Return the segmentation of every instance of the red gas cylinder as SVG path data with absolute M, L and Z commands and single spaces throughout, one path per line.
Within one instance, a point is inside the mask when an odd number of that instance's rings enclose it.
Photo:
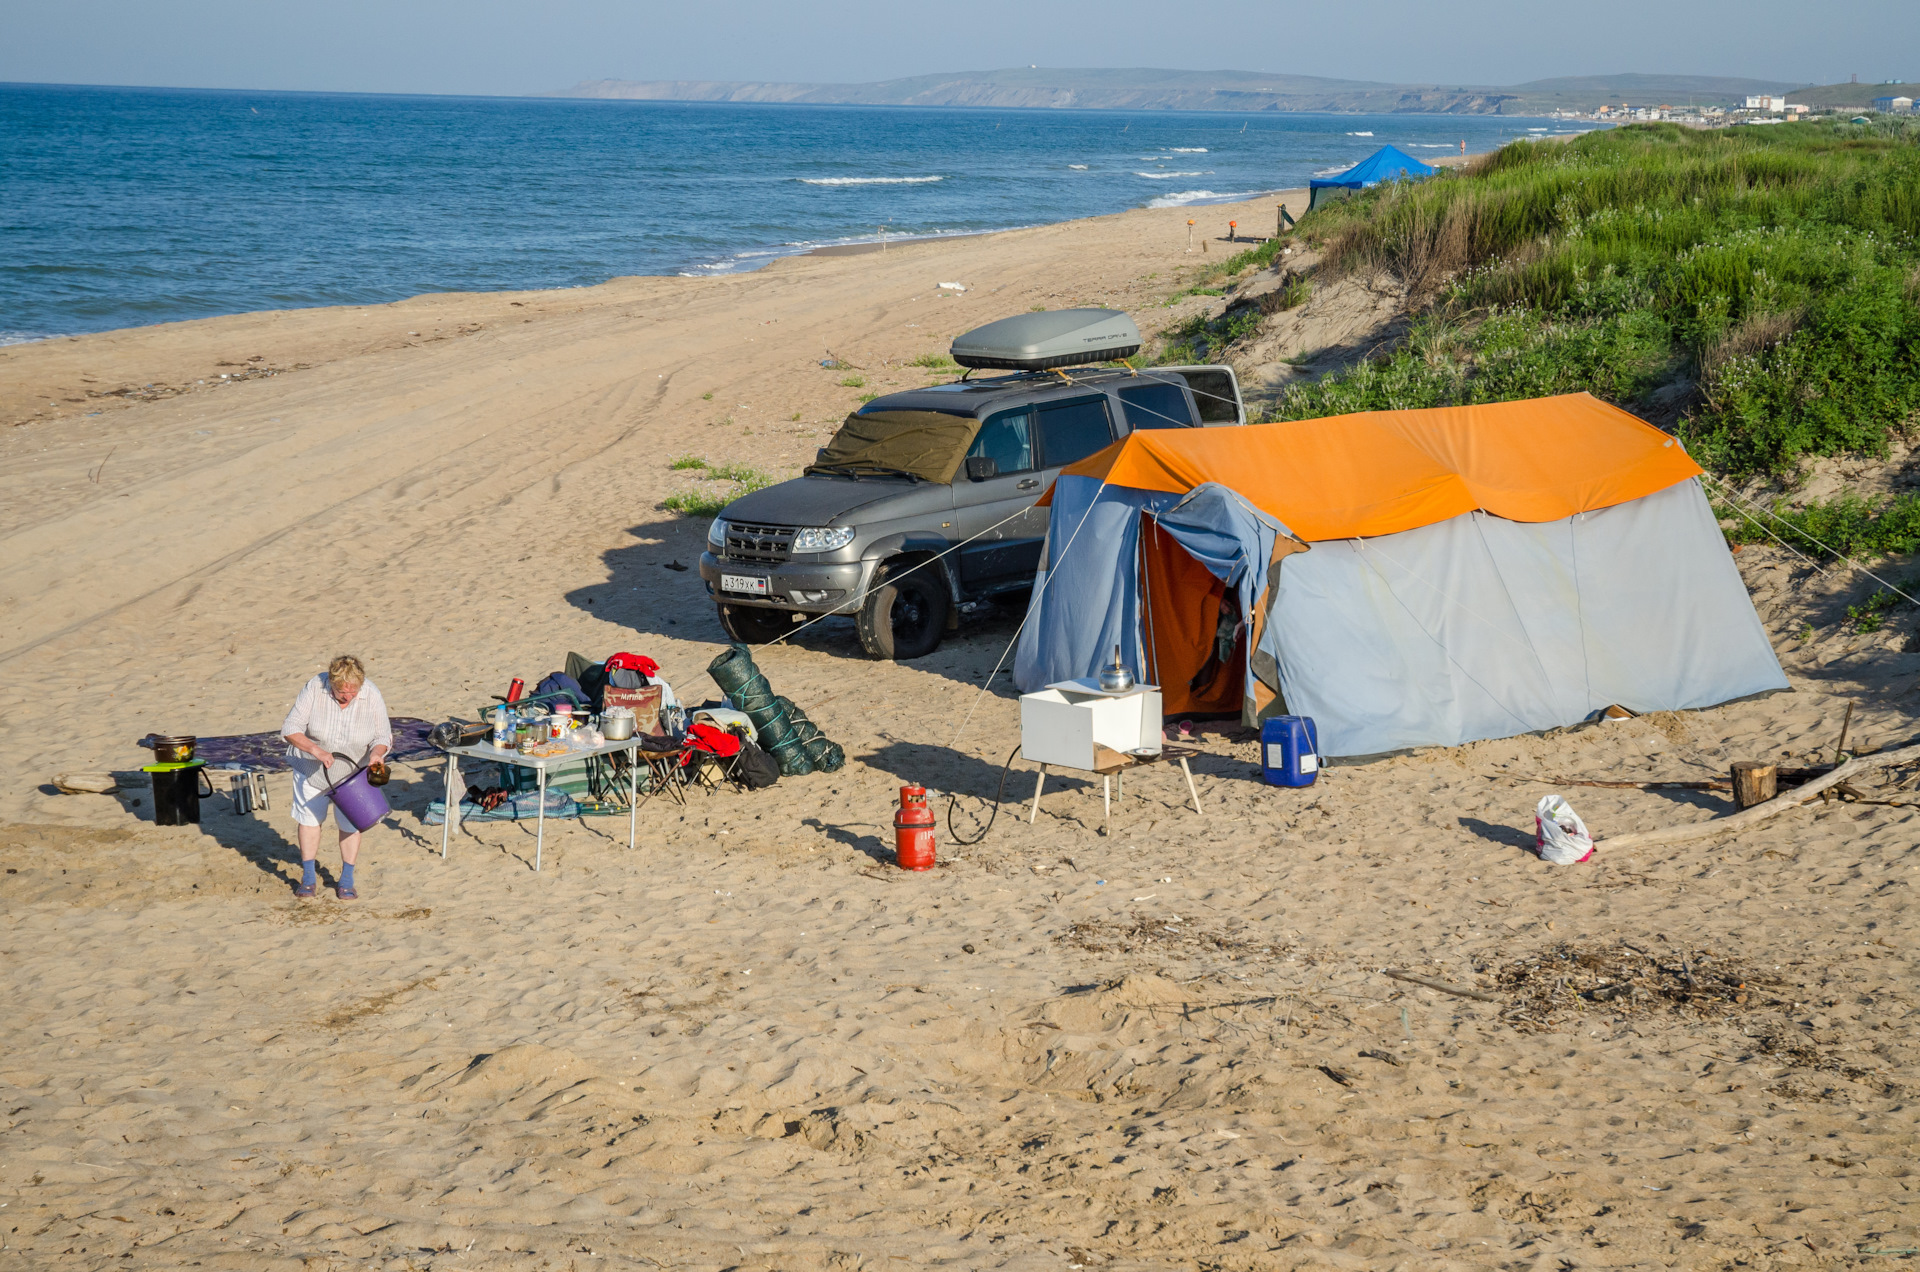
M 915 786 L 902 786 L 900 793 L 900 804 L 894 820 L 896 836 L 896 860 L 899 868 L 917 871 L 931 870 L 935 864 L 935 815 L 928 804 L 926 788 Z

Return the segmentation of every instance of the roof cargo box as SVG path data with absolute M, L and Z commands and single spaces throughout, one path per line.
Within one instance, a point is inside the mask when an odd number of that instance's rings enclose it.
M 1115 360 L 1135 354 L 1143 343 L 1136 324 L 1121 311 L 1088 308 L 1035 312 L 1002 319 L 982 326 L 955 338 L 950 349 L 953 361 L 966 368 L 1035 371 Z

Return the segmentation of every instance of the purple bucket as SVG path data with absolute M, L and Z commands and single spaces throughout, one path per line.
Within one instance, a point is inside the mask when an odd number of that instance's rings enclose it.
M 334 785 L 329 779 L 329 794 L 339 812 L 360 832 L 367 831 L 380 822 L 391 810 L 381 789 L 372 785 L 369 779 L 366 765 L 362 764 L 344 781 Z

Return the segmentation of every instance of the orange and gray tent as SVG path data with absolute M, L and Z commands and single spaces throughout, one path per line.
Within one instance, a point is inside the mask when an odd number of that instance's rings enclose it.
M 1507 736 L 1574 723 L 1615 702 L 1639 712 L 1703 707 L 1788 686 L 1698 482 L 1701 471 L 1674 438 L 1585 393 L 1529 401 L 1361 414 L 1239 428 L 1137 431 L 1063 472 L 1043 501 L 1050 504 L 1048 546 L 1020 636 L 1014 676 L 1022 692 L 1092 674 L 1118 648 L 1138 679 L 1161 686 L 1166 715 L 1238 711 L 1248 724 L 1282 713 L 1313 716 L 1326 755 L 1353 756 Z

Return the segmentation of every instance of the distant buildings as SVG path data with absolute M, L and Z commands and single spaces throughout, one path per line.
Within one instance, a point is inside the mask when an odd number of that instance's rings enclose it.
M 1750 95 L 1745 98 L 1745 108 L 1751 110 L 1761 110 L 1773 112 L 1785 112 L 1788 108 L 1788 103 L 1784 97 L 1765 95 Z
M 1913 110 L 1913 99 L 1905 96 L 1886 96 L 1873 99 L 1872 106 L 1875 111 L 1891 114 L 1910 114 Z

